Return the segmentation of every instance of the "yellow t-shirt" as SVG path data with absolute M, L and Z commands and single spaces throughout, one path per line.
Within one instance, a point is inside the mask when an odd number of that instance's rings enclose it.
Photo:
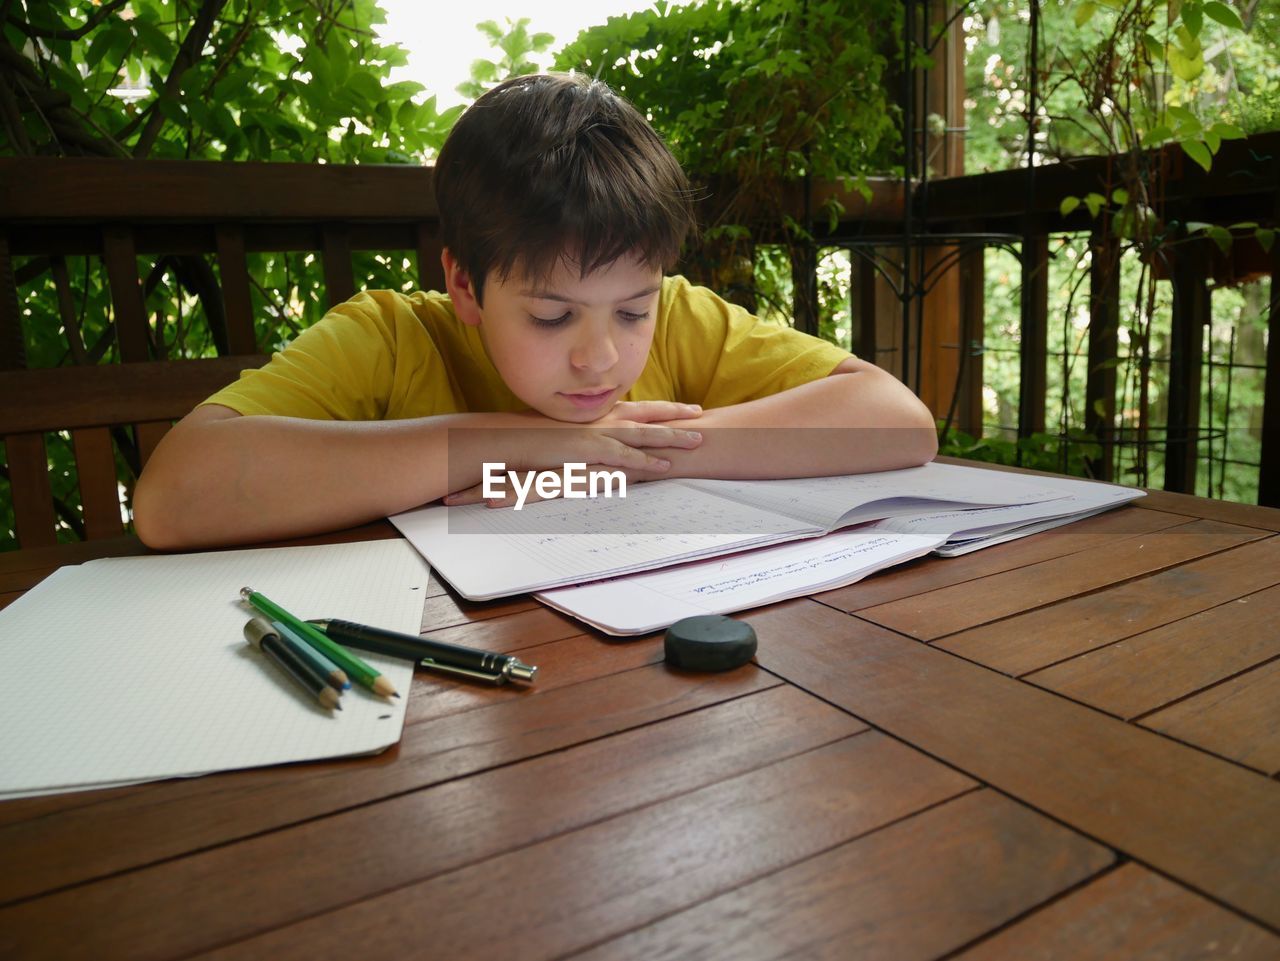
M 249 371 L 204 402 L 227 406 L 244 415 L 271 414 L 329 420 L 386 420 L 462 412 L 512 412 L 528 409 L 507 387 L 486 354 L 477 328 L 460 323 L 446 294 L 420 292 L 409 295 L 385 290 L 365 292 L 334 308 L 261 369 Z M 678 276 L 664 279 L 658 303 L 654 338 L 644 370 L 625 400 L 673 400 L 715 409 L 770 395 L 826 376 L 851 354 L 818 338 L 757 320 L 749 312 Z

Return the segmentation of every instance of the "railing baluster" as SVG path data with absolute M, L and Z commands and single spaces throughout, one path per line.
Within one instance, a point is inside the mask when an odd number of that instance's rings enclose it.
M 223 224 L 216 227 L 217 256 L 226 317 L 228 343 L 232 356 L 257 353 L 243 227 L 238 224 Z
M 1035 233 L 1024 237 L 1022 259 L 1021 328 L 1018 437 L 1028 437 L 1045 429 L 1045 418 L 1047 383 L 1048 277 L 1049 264 L 1047 233 Z
M 354 278 L 351 259 L 352 253 L 348 229 L 344 224 L 327 224 L 322 231 L 323 246 L 322 255 L 328 306 L 333 307 L 350 298 L 355 293 Z
M 86 428 L 71 431 L 75 457 L 86 539 L 98 539 L 122 535 L 121 508 L 112 442 L 108 428 Z
M 1270 306 L 1268 318 L 1268 336 L 1261 447 L 1258 503 L 1265 506 L 1280 507 L 1280 243 L 1275 243 L 1270 252 L 1271 281 L 1270 286 Z M 1274 206 L 1276 220 L 1280 222 L 1280 190 L 1277 190 Z
M 1194 493 L 1197 461 L 1203 331 L 1211 316 L 1205 253 L 1184 247 L 1173 260 L 1171 271 L 1173 294 L 1168 381 L 1168 404 L 1164 488 L 1170 491 Z
M 982 347 L 985 340 L 985 247 L 976 245 L 961 257 L 959 264 L 959 280 L 960 338 L 957 375 L 961 380 L 955 422 L 959 429 L 974 437 L 981 436 L 983 428 L 983 410 L 982 397 L 984 358 Z
M 1089 461 L 1090 475 L 1110 481 L 1114 475 L 1115 435 L 1114 424 L 1117 382 L 1116 361 L 1118 353 L 1120 248 L 1116 241 L 1102 231 L 1095 231 L 1090 238 L 1091 259 L 1090 272 L 1090 311 L 1086 384 L 1085 429 L 1096 438 L 1101 448 L 1100 456 Z
M 417 224 L 416 233 L 416 247 L 418 266 L 418 276 L 421 289 L 428 291 L 445 292 L 445 281 L 441 258 L 442 246 L 439 237 L 439 224 L 422 221 Z

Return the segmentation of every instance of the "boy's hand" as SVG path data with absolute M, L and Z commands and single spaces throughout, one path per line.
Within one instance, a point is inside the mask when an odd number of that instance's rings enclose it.
M 701 413 L 701 406 L 662 401 L 620 402 L 601 418 L 586 424 L 574 425 L 535 415 L 531 426 L 554 429 L 554 434 L 522 432 L 521 450 L 508 455 L 504 462 L 507 469 L 522 471 L 556 471 L 563 476 L 564 464 L 585 463 L 589 470 L 622 469 L 631 483 L 662 478 L 671 463 L 645 449 L 694 449 L 702 442 L 698 432 L 668 425 L 664 422 L 697 418 Z M 445 505 L 458 506 L 484 501 L 482 483 L 451 493 L 444 500 Z M 490 506 L 505 506 L 515 503 L 515 492 L 508 492 L 508 496 L 498 500 L 490 499 Z M 526 503 L 537 499 L 531 490 Z
M 626 422 L 648 424 L 657 424 L 697 417 L 703 412 L 701 406 L 696 404 L 686 404 L 668 401 L 628 401 L 615 404 L 609 412 L 593 423 L 598 425 L 610 422 Z

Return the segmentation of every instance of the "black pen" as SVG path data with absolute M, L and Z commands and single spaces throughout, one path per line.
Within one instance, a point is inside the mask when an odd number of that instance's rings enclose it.
M 537 667 L 523 663 L 516 657 L 401 633 L 338 619 L 317 619 L 309 621 L 336 642 L 362 650 L 415 661 L 425 668 L 434 669 L 500 684 L 510 680 L 532 683 Z

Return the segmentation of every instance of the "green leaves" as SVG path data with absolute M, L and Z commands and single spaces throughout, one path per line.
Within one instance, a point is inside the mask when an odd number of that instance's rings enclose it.
M 1188 156 L 1206 171 L 1210 170 L 1212 166 L 1212 155 L 1207 145 L 1203 141 L 1187 140 L 1180 143 L 1181 147 Z
M 482 21 L 475 28 L 487 37 L 491 46 L 503 55 L 496 60 L 477 59 L 471 63 L 470 79 L 456 86 L 456 91 L 474 100 L 498 83 L 511 77 L 527 75 L 537 72 L 538 67 L 529 54 L 546 52 L 556 41 L 552 34 L 544 32 L 530 34 L 528 30 L 530 19 L 525 17 L 514 20 L 506 18 L 504 27 L 492 20 Z
M 1245 27 L 1243 22 L 1235 10 L 1226 4 L 1215 0 L 1208 0 L 1203 6 L 1203 14 L 1220 24 L 1235 30 L 1244 31 Z

